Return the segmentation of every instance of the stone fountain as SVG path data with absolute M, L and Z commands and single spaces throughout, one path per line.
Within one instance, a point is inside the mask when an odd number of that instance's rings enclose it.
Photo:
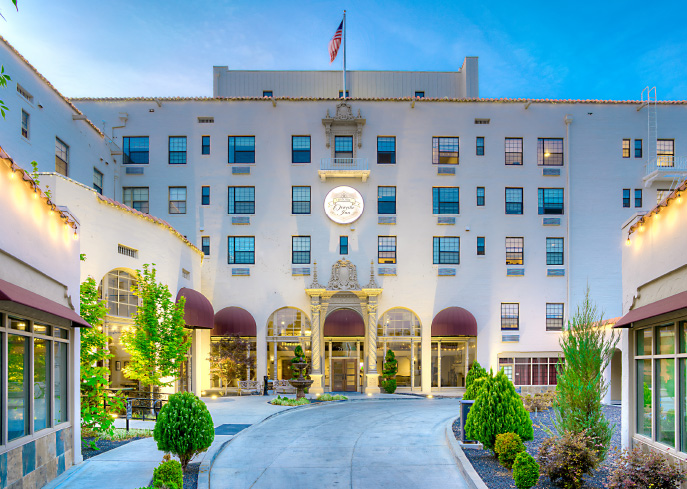
M 304 379 L 303 373 L 308 365 L 308 362 L 294 362 L 290 365 L 294 368 L 299 372 L 298 378 L 290 379 L 289 382 L 292 386 L 296 388 L 296 399 L 304 398 L 305 396 L 304 390 L 312 385 L 314 381 L 309 379 Z

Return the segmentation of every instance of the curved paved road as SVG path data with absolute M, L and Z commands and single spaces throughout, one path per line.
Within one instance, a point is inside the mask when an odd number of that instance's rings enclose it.
M 299 489 L 350 488 L 390 488 L 394 489 L 434 487 L 467 489 L 467 485 L 455 464 L 445 441 L 445 426 L 449 419 L 458 415 L 458 401 L 449 399 L 443 400 L 408 399 L 380 401 L 376 400 L 340 403 L 296 409 L 254 426 L 231 441 L 215 460 L 210 473 L 210 489 L 230 488 L 234 489 L 295 487 Z

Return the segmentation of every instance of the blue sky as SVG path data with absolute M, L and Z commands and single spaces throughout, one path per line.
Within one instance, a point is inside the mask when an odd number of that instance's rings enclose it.
M 644 86 L 657 86 L 659 100 L 687 100 L 687 29 L 684 25 L 687 4 L 676 2 L 527 2 L 450 2 L 300 1 L 118 0 L 113 2 L 72 0 L 20 0 L 17 13 L 9 0 L 0 0 L 0 10 L 7 20 L 0 20 L 0 33 L 66 96 L 212 96 L 212 65 L 226 65 L 234 69 L 341 69 L 339 58 L 330 66 L 326 47 L 341 19 L 343 8 L 347 9 L 347 65 L 352 70 L 426 70 L 453 71 L 459 69 L 465 56 L 479 56 L 480 97 L 638 99 Z

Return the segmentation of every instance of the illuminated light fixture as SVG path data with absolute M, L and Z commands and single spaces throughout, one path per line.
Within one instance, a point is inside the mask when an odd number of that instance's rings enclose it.
M 78 237 L 76 229 L 75 228 L 73 236 L 74 240 L 78 240 Z
M 626 241 L 626 246 L 631 246 L 631 240 L 628 234 L 628 237 Z
M 33 194 L 34 199 L 38 198 L 38 194 L 37 189 L 34 189 L 34 196 Z
M 682 203 L 682 195 L 683 194 L 679 193 L 677 195 L 677 203 Z
M 547 159 L 550 155 L 549 151 L 548 153 L 547 151 L 545 154 L 544 152 L 544 157 L 547 157 Z
M 434 396 L 431 394 L 430 393 L 427 397 L 428 399 L 432 399 Z
M 643 221 L 639 226 L 639 230 L 640 232 L 644 232 L 645 228 L 644 223 L 643 225 Z
M 13 179 L 15 178 L 15 173 L 16 173 L 14 169 L 12 169 L 12 173 L 10 174 L 10 178 Z
M 372 397 L 372 393 L 368 393 L 367 395 L 368 397 Z
M 212 394 L 211 399 L 217 399 L 217 395 L 213 395 Z
M 660 220 L 660 214 L 658 209 L 657 209 L 655 214 L 654 219 L 658 220 L 659 218 Z
M 321 394 L 320 393 L 316 393 L 316 397 L 319 398 Z

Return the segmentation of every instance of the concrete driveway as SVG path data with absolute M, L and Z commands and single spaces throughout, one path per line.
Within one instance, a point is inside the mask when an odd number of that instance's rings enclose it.
M 289 411 L 255 425 L 234 438 L 217 457 L 210 472 L 210 489 L 230 488 L 234 489 L 296 487 L 300 489 L 320 489 L 334 487 L 357 488 L 468 488 L 467 484 L 460 473 L 445 442 L 445 424 L 458 415 L 458 402 L 450 399 L 409 399 L 405 400 L 384 400 L 352 401 L 301 408 Z

